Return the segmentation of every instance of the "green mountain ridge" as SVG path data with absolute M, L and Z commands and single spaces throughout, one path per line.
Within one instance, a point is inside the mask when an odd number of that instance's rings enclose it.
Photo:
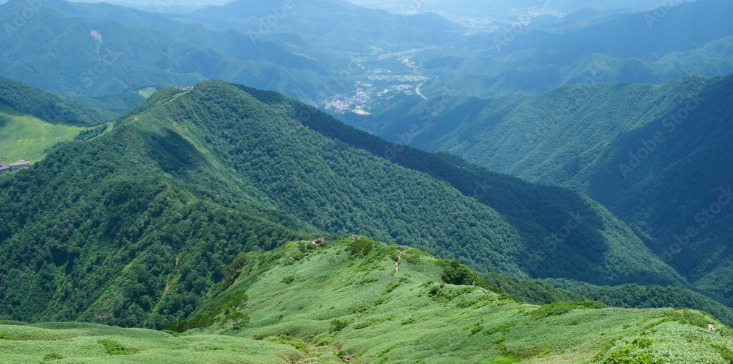
M 11 79 L 0 77 L 0 102 L 19 111 L 27 113 L 49 122 L 83 126 L 97 125 L 113 119 L 112 115 L 94 107 L 80 105 L 72 100 L 58 95 L 52 94 Z
M 554 187 L 545 188 L 493 173 L 453 157 L 404 149 L 344 125 L 310 107 L 285 96 L 209 80 L 186 92 L 176 88 L 159 91 L 137 108 L 118 120 L 111 130 L 90 140 L 66 143 L 31 168 L 0 177 L 0 218 L 7 223 L 0 226 L 0 249 L 7 258 L 0 266 L 0 307 L 5 318 L 32 321 L 78 319 L 125 326 L 161 327 L 186 316 L 213 294 L 228 265 L 240 252 L 273 248 L 293 238 L 325 236 L 320 231 L 342 235 L 357 233 L 415 246 L 444 257 L 457 258 L 479 270 L 522 276 L 566 278 L 601 284 L 639 283 L 686 286 L 683 279 L 646 249 L 631 230 L 587 197 Z M 380 154 L 389 149 L 396 152 L 391 161 Z
M 360 236 L 357 240 L 291 241 L 273 250 L 240 254 L 229 267 L 216 295 L 187 318 L 164 332 L 136 329 L 126 329 L 79 323 L 42 323 L 30 325 L 14 322 L 0 322 L 0 362 L 61 360 L 97 363 L 120 362 L 152 363 L 174 360 L 181 363 L 256 362 L 285 363 L 302 362 L 409 363 L 430 362 L 453 363 L 574 362 L 584 363 L 657 362 L 701 362 L 727 364 L 733 355 L 733 331 L 703 311 L 660 309 L 637 310 L 610 308 L 597 302 L 558 302 L 541 306 L 519 303 L 506 296 L 484 288 L 484 282 L 477 273 L 462 265 L 435 258 L 417 249 L 401 245 L 385 244 Z M 716 325 L 715 333 L 708 332 L 708 324 Z
M 318 247 L 308 242 L 293 242 L 271 252 L 250 253 L 239 258 L 241 262 L 232 273 L 237 279 L 218 296 L 195 312 L 190 318 L 173 329 L 194 325 L 205 328 L 194 332 L 215 332 L 262 339 L 269 338 L 299 346 L 320 345 L 334 347 L 339 356 L 349 355 L 361 362 L 495 362 L 533 359 L 543 362 L 618 362 L 624 357 L 683 361 L 716 360 L 710 350 L 702 346 L 669 348 L 668 344 L 678 340 L 668 337 L 658 340 L 675 330 L 660 323 L 664 321 L 693 324 L 694 313 L 669 310 L 636 312 L 604 308 L 596 302 L 556 303 L 539 307 L 515 302 L 508 298 L 482 288 L 481 278 L 466 268 L 438 260 L 416 249 L 397 245 L 387 245 L 361 238 L 355 241 L 329 241 Z M 305 349 L 306 354 L 319 351 Z M 478 280 L 479 287 L 470 286 Z M 684 325 L 676 328 L 685 331 Z

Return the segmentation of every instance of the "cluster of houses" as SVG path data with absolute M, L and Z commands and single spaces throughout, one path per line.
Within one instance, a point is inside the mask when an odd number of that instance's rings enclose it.
M 7 172 L 16 170 L 28 167 L 31 165 L 29 161 L 25 160 L 22 160 L 15 163 L 9 165 L 4 165 L 0 164 L 0 174 Z

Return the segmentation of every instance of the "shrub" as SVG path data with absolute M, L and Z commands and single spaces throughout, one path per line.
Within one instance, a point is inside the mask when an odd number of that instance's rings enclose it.
M 411 317 L 406 319 L 401 322 L 402 325 L 406 325 L 415 323 L 417 320 L 413 317 Z
M 166 329 L 161 331 L 168 334 L 169 334 L 175 337 L 178 337 L 179 335 L 179 333 L 175 331 Z
M 352 327 L 357 330 L 366 328 L 374 324 L 375 322 L 371 320 L 367 320 L 356 324 Z
M 380 318 L 370 318 L 365 321 L 358 323 L 354 325 L 354 329 L 361 329 L 366 328 L 370 326 L 380 324 L 384 322 L 388 321 L 394 318 L 394 314 L 389 316 Z
M 408 281 L 408 279 L 404 277 L 402 277 L 399 281 L 388 285 L 385 289 L 382 294 L 384 295 L 388 294 L 404 282 Z
M 632 341 L 632 344 L 640 348 L 647 348 L 651 346 L 653 342 L 651 339 L 645 338 L 637 338 Z
M 483 329 L 483 326 L 477 325 L 473 327 L 469 336 L 471 336 L 479 332 Z
M 603 364 L 657 364 L 662 363 L 655 360 L 653 356 L 650 352 L 632 352 L 633 348 L 629 346 L 625 346 L 624 348 L 614 351 L 603 361 Z
M 339 320 L 341 319 L 335 319 L 331 321 L 330 332 L 333 333 L 338 332 L 342 330 L 347 327 L 347 326 L 353 322 L 353 319 Z
M 0 332 L 0 340 L 12 340 L 14 339 L 12 335 L 2 332 Z
M 284 277 L 281 282 L 286 284 L 290 284 L 290 283 L 294 282 L 295 278 L 293 275 L 289 275 L 291 276 Z
M 442 279 L 446 283 L 457 285 L 470 285 L 474 282 L 476 282 L 476 278 L 475 274 L 471 269 L 454 259 L 439 259 L 436 264 L 443 269 Z
M 43 359 L 44 361 L 59 360 L 63 359 L 63 358 L 60 354 L 53 352 L 52 353 L 46 354 Z
M 334 340 L 334 337 L 335 333 L 330 333 L 330 334 L 326 336 L 319 339 L 318 340 L 316 344 L 318 346 L 326 346 L 332 344 Z
M 563 315 L 574 309 L 598 309 L 607 308 L 608 306 L 600 302 L 592 301 L 585 301 L 583 302 L 556 302 L 546 305 L 540 307 L 531 313 L 532 317 L 536 319 L 552 316 Z
M 231 323 L 232 329 L 236 330 L 240 330 L 243 328 L 249 323 L 250 319 L 248 315 L 242 312 L 236 311 L 226 315 L 223 321 Z
M 353 307 L 351 311 L 356 314 L 360 314 L 369 311 L 370 307 L 363 303 L 361 303 Z
M 295 340 L 287 336 L 280 336 L 276 341 L 276 343 L 281 344 L 285 344 L 290 345 L 294 347 L 298 350 L 305 352 L 308 348 L 308 344 L 304 342 L 297 340 Z
M 515 325 L 514 323 L 510 323 L 506 324 L 501 324 L 490 329 L 485 330 L 483 333 L 485 335 L 491 335 L 500 331 L 505 334 L 509 329 Z
M 722 358 L 730 363 L 733 363 L 733 351 L 722 345 L 712 344 L 711 346 L 717 351 L 718 351 Z
M 350 253 L 353 257 L 361 257 L 365 256 L 369 254 L 373 248 L 373 244 L 371 241 L 361 238 L 356 240 L 349 243 L 348 249 Z
M 134 351 L 128 348 L 127 348 L 118 342 L 110 339 L 101 339 L 97 342 L 103 345 L 108 355 L 126 355 L 130 354 Z

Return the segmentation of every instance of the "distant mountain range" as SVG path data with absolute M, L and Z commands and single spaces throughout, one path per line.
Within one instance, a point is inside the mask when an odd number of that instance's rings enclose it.
M 460 0 L 451 1 L 433 0 L 422 0 L 418 2 L 407 2 L 399 0 L 347 0 L 353 3 L 370 8 L 377 8 L 399 13 L 434 12 L 452 17 L 482 18 L 483 17 L 504 20 L 514 18 L 522 14 L 529 14 L 536 12 L 542 15 L 548 15 L 548 11 L 552 11 L 552 14 L 563 15 L 587 9 L 600 10 L 614 10 L 621 9 L 626 10 L 647 11 L 661 6 L 673 4 L 678 5 L 684 1 L 669 2 L 669 4 L 651 0 L 633 1 L 629 0 L 617 1 L 605 1 L 601 0 L 591 1 L 570 0 L 552 1 L 523 0 L 515 1 L 506 0 L 502 1 Z
M 9 25 L 0 36 L 0 74 L 44 89 L 93 96 L 112 96 L 156 85 L 190 85 L 204 79 L 220 79 L 286 93 L 317 106 L 338 112 L 378 112 L 400 95 L 435 98 L 450 94 L 486 97 L 510 94 L 518 91 L 541 92 L 572 83 L 657 83 L 693 74 L 715 76 L 733 73 L 733 29 L 725 15 L 732 11 L 730 2 L 723 0 L 705 0 L 643 13 L 583 11 L 561 17 L 525 17 L 493 24 L 490 31 L 475 32 L 469 25 L 457 24 L 430 12 L 408 16 L 367 9 L 339 0 L 318 0 L 277 7 L 263 0 L 239 1 L 186 14 L 168 15 L 157 12 L 149 13 L 107 4 L 68 3 L 60 0 L 49 0 L 25 19 L 15 19 L 27 7 L 23 1 L 12 1 L 0 7 L 0 23 Z

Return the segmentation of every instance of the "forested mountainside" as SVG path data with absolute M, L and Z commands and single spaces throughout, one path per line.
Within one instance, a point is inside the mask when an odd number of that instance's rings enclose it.
M 109 4 L 70 3 L 62 0 L 47 0 L 18 26 L 0 35 L 0 66 L 3 75 L 45 89 L 89 96 L 108 96 L 160 84 L 190 85 L 207 78 L 223 78 L 260 87 L 285 91 L 280 85 L 287 82 L 287 92 L 307 99 L 310 94 L 304 90 L 319 90 L 331 68 L 335 68 L 339 58 L 327 56 L 311 47 L 296 36 L 267 36 L 254 43 L 248 35 L 231 31 L 212 31 L 200 25 L 193 25 L 173 20 L 164 15 L 149 13 Z M 0 23 L 14 25 L 14 16 L 29 7 L 24 1 L 12 1 L 0 6 Z
M 114 119 L 112 115 L 94 107 L 82 105 L 64 97 L 56 95 L 4 77 L 0 77 L 0 103 L 36 117 L 52 123 L 85 126 L 95 125 Z
M 116 122 L 111 130 L 89 140 L 66 143 L 29 169 L 0 176 L 0 215 L 5 223 L 0 228 L 3 254 L 1 307 L 12 318 L 24 320 L 93 320 L 110 324 L 158 327 L 183 318 L 208 297 L 237 253 L 253 249 L 272 248 L 294 238 L 329 233 L 348 235 L 357 233 L 423 248 L 440 256 L 458 258 L 479 270 L 523 276 L 566 278 L 598 284 L 628 283 L 684 285 L 684 280 L 649 251 L 630 229 L 589 198 L 560 188 L 541 187 L 490 172 L 453 157 L 403 149 L 342 124 L 312 108 L 282 95 L 210 80 L 188 91 L 175 88 L 162 91 Z
M 730 182 L 733 178 L 727 169 L 732 152 L 729 147 L 733 84 L 732 77 L 711 78 L 687 77 L 661 85 L 582 85 L 568 86 L 539 95 L 523 94 L 488 100 L 463 98 L 452 100 L 441 113 L 429 114 L 425 110 L 436 110 L 438 101 L 416 104 L 404 101 L 381 115 L 347 118 L 350 122 L 389 138 L 430 150 L 447 150 L 500 171 L 538 182 L 562 186 L 585 192 L 632 226 L 652 249 L 675 267 L 700 289 L 729 304 L 731 299 L 729 225 Z

